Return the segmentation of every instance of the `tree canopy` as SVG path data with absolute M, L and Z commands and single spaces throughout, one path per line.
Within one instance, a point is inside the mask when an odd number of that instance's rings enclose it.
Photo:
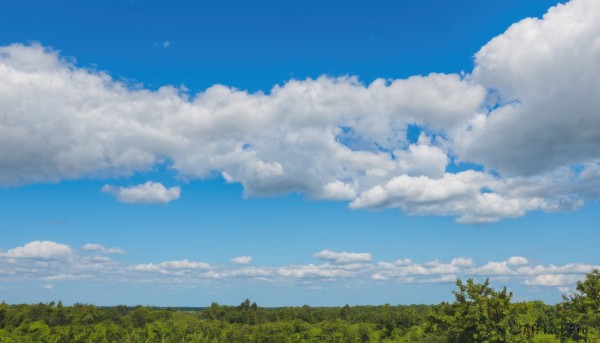
M 488 280 L 478 283 L 471 279 L 465 282 L 457 279 L 453 302 L 434 305 L 400 305 L 324 307 L 296 307 L 264 308 L 247 299 L 237 306 L 227 306 L 214 303 L 208 308 L 164 308 L 137 306 L 100 307 L 84 304 L 65 306 L 60 302 L 12 305 L 0 302 L 0 342 L 221 342 L 272 342 L 276 343 L 295 342 L 345 342 L 349 343 L 380 342 L 453 342 L 499 342 L 600 342 L 600 271 L 595 270 L 577 285 L 575 293 L 564 297 L 562 304 L 548 305 L 538 301 L 512 303 L 512 293 L 505 288 L 499 291 L 492 288 Z

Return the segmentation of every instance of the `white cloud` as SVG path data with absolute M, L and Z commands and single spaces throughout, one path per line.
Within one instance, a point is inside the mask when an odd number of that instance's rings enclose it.
M 202 262 L 193 261 L 189 261 L 186 259 L 182 260 L 170 261 L 161 262 L 158 266 L 162 268 L 169 269 L 210 269 L 210 265 L 206 263 Z
M 113 247 L 114 248 L 108 248 L 98 244 L 93 244 L 89 243 L 82 246 L 81 249 L 85 251 L 95 251 L 108 254 L 125 254 L 125 251 L 121 249 Z
M 167 47 L 171 46 L 172 43 L 169 41 L 163 41 L 162 45 L 163 47 L 164 48 L 169 48 Z
M 16 247 L 9 250 L 4 253 L 0 253 L 0 257 L 15 258 L 47 259 L 59 258 L 71 255 L 73 252 L 69 246 L 49 241 L 34 241 L 28 243 L 21 247 Z
M 269 95 L 261 93 L 252 94 L 218 85 L 192 96 L 172 87 L 164 87 L 157 91 L 133 90 L 103 74 L 75 67 L 60 59 L 57 53 L 38 46 L 12 45 L 0 48 L 0 74 L 4 120 L 2 125 L 5 154 L 1 154 L 5 167 L 0 175 L 0 183 L 8 185 L 76 178 L 99 174 L 126 175 L 136 171 L 145 170 L 167 158 L 173 161 L 173 168 L 188 177 L 204 177 L 217 170 L 227 173 L 234 180 L 243 184 L 249 194 L 301 190 L 319 196 L 319 190 L 310 185 L 325 185 L 366 173 L 379 174 L 398 168 L 391 156 L 366 149 L 349 149 L 352 140 L 396 150 L 406 144 L 406 124 L 421 123 L 438 127 L 454 126 L 472 115 L 485 96 L 484 88 L 466 82 L 456 75 L 434 74 L 389 82 L 378 80 L 367 86 L 350 77 L 337 78 L 321 77 L 315 80 L 291 80 L 286 85 L 273 87 Z M 9 148 L 25 142 L 22 134 L 26 129 L 32 133 L 18 155 L 8 154 Z M 36 157 L 40 163 L 35 170 L 27 167 L 31 157 Z M 340 128 L 351 128 L 345 135 Z
M 376 281 L 382 281 L 387 280 L 390 278 L 385 275 L 377 273 L 373 273 L 375 274 L 372 274 L 371 278 Z
M 474 264 L 472 259 L 471 258 L 459 257 L 458 258 L 454 258 L 451 262 L 451 264 L 455 266 L 468 267 L 473 265 Z
M 577 281 L 581 281 L 584 277 L 581 275 L 576 275 L 554 274 L 541 274 L 543 275 L 538 275 L 532 279 L 526 280 L 525 283 L 526 285 L 535 286 L 559 286 L 572 285 L 576 283 Z
M 164 270 L 158 266 L 152 263 L 147 263 L 149 264 L 140 264 L 131 266 L 130 269 L 137 271 L 148 272 L 164 272 Z
M 461 158 L 479 163 L 508 174 L 530 175 L 552 170 L 570 164 L 583 164 L 600 159 L 597 148 L 600 143 L 600 132 L 596 129 L 600 124 L 600 118 L 597 114 L 600 99 L 597 95 L 600 88 L 599 40 L 600 34 L 600 23 L 597 19 L 600 14 L 600 3 L 595 0 L 573 0 L 566 4 L 553 7 L 544 15 L 543 19 L 529 18 L 520 21 L 482 47 L 475 57 L 476 66 L 473 72 L 473 81 L 497 90 L 499 107 L 487 115 L 483 115 L 473 120 L 467 131 L 457 137 L 455 148 Z
M 511 269 L 506 261 L 500 262 L 494 262 L 492 261 L 483 266 L 477 268 L 473 268 L 468 271 L 469 274 L 476 275 L 498 276 L 511 275 L 516 275 L 517 273 Z
M 246 267 L 239 269 L 231 270 L 229 274 L 232 276 L 237 277 L 243 276 L 250 277 L 268 277 L 273 276 L 273 274 L 271 268 L 263 267 Z
M 104 74 L 76 67 L 64 61 L 57 54 L 38 45 L 25 46 L 19 44 L 0 48 L 0 103 L 2 107 L 0 125 L 0 162 L 5 166 L 0 173 L 0 185 L 14 185 L 82 178 L 124 176 L 147 170 L 160 163 L 168 163 L 171 168 L 187 179 L 204 178 L 219 172 L 231 182 L 241 182 L 246 196 L 303 192 L 314 198 L 351 200 L 358 194 L 395 175 L 406 173 L 438 176 L 448 161 L 445 150 L 424 138 L 417 144 L 408 145 L 406 133 L 408 124 L 418 124 L 438 129 L 456 126 L 472 116 L 485 96 L 483 87 L 467 82 L 457 75 L 434 74 L 390 81 L 378 80 L 366 86 L 353 77 L 292 80 L 282 86 L 275 86 L 269 94 L 249 93 L 218 85 L 208 88 L 205 92 L 191 95 L 172 87 L 164 87 L 156 91 L 129 88 Z M 107 185 L 104 190 L 128 202 L 162 202 L 177 196 L 149 198 L 137 194 L 140 189 L 126 189 Z M 376 146 L 393 151 L 394 155 L 378 150 Z M 37 160 L 35 169 L 28 164 Z M 20 154 L 12 154 L 17 146 Z
M 457 276 L 452 274 L 447 274 L 449 275 L 444 275 L 437 277 L 425 278 L 420 280 L 421 283 L 452 283 L 456 282 L 457 278 Z
M 167 188 L 160 183 L 149 181 L 140 185 L 129 187 L 117 187 L 109 185 L 102 186 L 102 192 L 110 194 L 115 196 L 119 202 L 127 203 L 148 204 L 163 204 L 174 200 L 179 199 L 181 191 L 180 187 L 175 187 Z
M 338 181 L 331 182 L 323 186 L 323 198 L 335 200 L 350 200 L 356 198 L 356 193 L 352 186 L 344 183 L 338 180 Z
M 395 261 L 394 264 L 399 265 L 405 265 L 412 264 L 412 260 L 408 258 L 403 258 L 405 259 L 400 259 Z
M 562 266 L 558 266 L 551 264 L 547 266 L 540 265 L 532 266 L 526 266 L 518 268 L 517 271 L 521 274 L 525 275 L 548 274 L 583 274 L 591 272 L 594 269 L 600 268 L 600 266 L 586 264 L 574 263 L 570 263 Z
M 361 262 L 370 262 L 372 259 L 372 255 L 368 253 L 339 252 L 332 251 L 332 250 L 327 249 L 314 254 L 314 256 L 320 259 L 327 260 L 342 264 L 346 263 Z
M 512 256 L 505 262 L 509 265 L 521 265 L 528 264 L 529 262 L 526 258 L 519 256 Z
M 0 253 L 0 282 L 15 281 L 69 282 L 81 280 L 92 282 L 138 283 L 153 282 L 177 284 L 211 283 L 216 286 L 236 281 L 246 281 L 304 285 L 307 281 L 314 288 L 326 283 L 340 282 L 340 284 L 373 282 L 377 284 L 392 283 L 452 283 L 458 278 L 491 278 L 510 285 L 515 283 L 533 286 L 574 287 L 577 281 L 584 279 L 586 274 L 600 267 L 596 265 L 570 263 L 562 265 L 515 265 L 515 270 L 510 268 L 508 261 L 491 261 L 483 265 L 476 265 L 471 257 L 456 257 L 448 263 L 437 259 L 420 264 L 404 257 L 393 262 L 372 260 L 371 254 L 341 253 L 325 250 L 320 253 L 326 261 L 321 264 L 275 265 L 250 266 L 239 264 L 220 265 L 186 259 L 134 264 L 113 261 L 109 256 L 87 254 L 85 249 L 72 250 L 65 244 L 35 241 Z M 520 257 L 517 262 L 524 262 L 525 257 Z
M 354 271 L 350 271 L 335 266 L 325 265 L 318 265 L 308 264 L 310 265 L 278 267 L 275 274 L 278 276 L 295 279 L 310 278 L 322 278 L 326 279 L 333 278 L 345 278 L 353 276 L 358 272 Z
M 444 263 L 438 260 L 429 261 L 423 264 L 415 263 L 408 259 L 399 260 L 394 263 L 382 262 L 378 262 L 378 267 L 372 276 L 373 280 L 380 280 L 395 279 L 402 283 L 427 282 L 433 283 L 438 277 L 427 277 L 432 275 L 445 276 L 451 275 L 455 280 L 455 274 L 461 273 L 461 268 L 469 264 L 470 258 L 459 257 L 452 260 L 452 263 Z M 447 282 L 448 277 L 444 278 Z
M 251 256 L 240 256 L 238 257 L 232 258 L 231 261 L 234 264 L 248 264 L 253 260 Z
M 45 289 L 48 290 L 52 290 L 55 288 L 50 284 L 46 284 L 42 287 Z
M 600 105 L 600 47 L 600 2 L 593 0 L 575 0 L 550 9 L 542 19 L 529 18 L 517 23 L 482 47 L 476 55 L 472 74 L 432 74 L 393 80 L 378 79 L 366 85 L 354 77 L 320 77 L 316 79 L 293 80 L 264 92 L 250 93 L 218 84 L 192 95 L 185 88 L 163 87 L 155 91 L 127 86 L 104 73 L 77 67 L 49 49 L 36 44 L 27 46 L 18 44 L 0 47 L 0 166 L 0 186 L 8 186 L 86 178 L 112 178 L 150 170 L 157 165 L 166 165 L 188 181 L 221 175 L 228 181 L 242 184 L 245 196 L 264 196 L 300 192 L 311 198 L 349 201 L 351 209 L 397 208 L 407 214 L 453 216 L 463 223 L 485 223 L 520 216 L 534 210 L 553 211 L 579 209 L 587 200 L 600 198 L 600 138 L 598 109 Z M 179 187 L 167 188 L 157 182 L 126 188 L 107 185 L 102 189 L 124 202 L 165 203 L 179 198 Z M 476 170 L 449 173 L 449 163 L 471 162 L 482 166 Z M 407 134 L 410 124 L 423 129 L 417 142 L 408 141 Z M 158 44 L 167 48 L 167 41 Z
M 410 176 L 406 175 L 398 176 L 383 184 L 374 187 L 364 192 L 349 204 L 351 208 L 390 208 L 397 207 L 407 214 L 424 215 L 457 215 L 460 222 L 477 223 L 483 223 L 496 221 L 502 218 L 521 216 L 529 210 L 541 207 L 542 200 L 534 197 L 528 198 L 505 197 L 496 193 L 483 193 L 481 189 L 492 189 L 499 188 L 500 181 L 491 176 L 477 171 L 466 171 L 455 174 L 447 173 L 440 178 L 434 179 L 424 176 Z

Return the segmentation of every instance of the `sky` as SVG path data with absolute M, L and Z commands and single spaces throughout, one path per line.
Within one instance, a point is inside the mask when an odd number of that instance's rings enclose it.
M 600 212 L 600 97 L 600 3 L 594 0 L 386 1 L 57 1 L 8 0 L 0 4 L 0 299 L 10 303 L 62 302 L 104 305 L 208 306 L 213 302 L 235 305 L 248 298 L 262 306 L 304 305 L 321 306 L 432 303 L 452 300 L 455 279 L 491 280 L 493 287 L 507 286 L 516 301 L 541 300 L 555 304 L 600 263 L 598 251 Z

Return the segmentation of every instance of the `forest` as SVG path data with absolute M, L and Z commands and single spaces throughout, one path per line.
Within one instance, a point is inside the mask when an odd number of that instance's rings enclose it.
M 12 305 L 0 303 L 0 342 L 215 342 L 258 342 L 262 343 L 309 342 L 430 342 L 547 342 L 600 342 L 600 270 L 594 270 L 578 283 L 574 292 L 555 305 L 548 305 L 539 301 L 511 302 L 513 294 L 506 289 L 496 290 L 489 286 L 489 279 L 480 284 L 470 279 L 465 282 L 457 280 L 453 301 L 434 305 L 400 305 L 324 307 L 294 307 L 264 308 L 247 299 L 238 306 L 225 306 L 214 303 L 208 308 L 160 308 L 143 306 L 129 307 L 125 306 L 101 307 L 84 304 L 65 306 L 60 302 Z

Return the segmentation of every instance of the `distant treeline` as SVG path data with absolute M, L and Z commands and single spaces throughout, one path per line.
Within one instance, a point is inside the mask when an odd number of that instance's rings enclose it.
M 300 307 L 264 308 L 248 300 L 237 306 L 224 306 L 213 303 L 209 308 L 162 308 L 136 306 L 99 307 L 82 304 L 63 306 L 61 302 L 16 305 L 0 304 L 0 342 L 235 342 L 279 343 L 292 342 L 420 342 L 538 342 L 600 342 L 600 271 L 595 270 L 577 285 L 577 291 L 557 305 L 547 305 L 539 301 L 511 303 L 512 294 L 505 289 L 498 291 L 490 287 L 488 281 L 478 284 L 472 280 L 456 281 L 455 302 L 435 305 L 383 306 Z

